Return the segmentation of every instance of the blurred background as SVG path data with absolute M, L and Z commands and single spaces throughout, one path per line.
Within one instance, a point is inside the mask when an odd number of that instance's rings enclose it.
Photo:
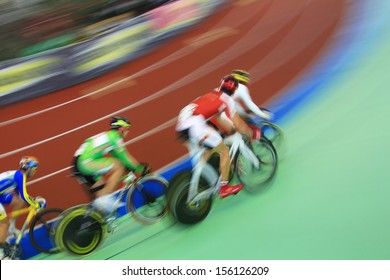
M 81 1 L 73 0 L 31 0 L 27 1 L 23 0 L 0 0 L 0 41 L 2 42 L 0 46 L 0 60 L 7 60 L 25 56 L 56 48 L 65 46 L 85 40 L 107 31 L 114 26 L 121 22 L 137 16 L 173 0 L 85 0 Z
M 231 1 L 223 0 L 196 0 L 184 1 L 160 0 L 156 1 L 148 0 L 85 0 L 81 1 L 69 0 L 50 1 L 46 0 L 22 1 L 8 1 L 1 1 L 0 24 L 1 28 L 0 35 L 1 44 L 0 49 L 0 106 L 6 105 L 46 94 L 81 83 L 113 70 L 117 66 L 123 65 L 160 46 L 162 42 L 180 33 L 214 12 L 216 8 Z
M 187 152 L 177 141 L 174 129 L 175 119 L 182 107 L 203 92 L 215 86 L 221 76 L 238 67 L 248 70 L 253 76 L 251 85 L 255 102 L 273 110 L 287 137 L 286 148 L 280 156 L 279 170 L 272 188 L 256 196 L 243 192 L 230 200 L 216 201 L 210 216 L 200 224 L 192 228 L 172 225 L 168 219 L 153 227 L 134 226 L 125 219 L 119 230 L 94 254 L 88 255 L 86 259 L 325 259 L 390 259 L 390 224 L 388 220 L 390 192 L 386 160 L 390 156 L 388 123 L 390 48 L 390 0 L 231 0 L 123 1 L 30 1 L 26 4 L 22 1 L 1 1 L 0 106 L 20 98 L 31 99 L 0 108 L 0 126 L 3 137 L 0 154 L 0 169 L 5 170 L 15 165 L 23 154 L 36 154 L 42 163 L 38 177 L 28 185 L 31 193 L 50 197 L 50 206 L 66 207 L 85 201 L 84 194 L 73 178 L 68 178 L 70 159 L 82 140 L 106 128 L 108 115 L 120 112 L 130 117 L 134 124 L 127 146 L 136 157 L 151 162 L 157 170 L 179 162 Z M 214 12 L 213 16 L 164 45 L 160 38 L 174 32 Z M 39 255 L 35 258 L 69 259 L 73 257 L 63 254 L 52 256 Z M 152 46 L 157 48 L 141 59 L 127 63 Z M 36 96 L 51 93 L 36 99 L 30 98 L 35 90 Z M 26 259 L 34 254 L 25 247 Z

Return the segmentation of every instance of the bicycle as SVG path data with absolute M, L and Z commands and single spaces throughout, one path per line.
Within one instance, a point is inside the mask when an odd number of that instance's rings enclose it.
M 202 158 L 207 148 L 195 146 L 194 144 L 192 158 L 194 164 L 192 171 L 187 170 L 179 172 L 170 180 L 167 197 L 168 201 L 168 210 L 175 220 L 185 224 L 195 224 L 205 219 L 208 215 L 211 209 L 213 199 L 219 192 L 221 185 L 221 179 L 218 171 L 218 166 L 213 159 L 206 161 Z M 231 163 L 231 177 L 235 174 L 246 190 L 253 191 L 270 182 L 274 176 L 277 168 L 277 153 L 270 140 L 263 136 L 259 141 L 245 142 L 240 133 L 236 133 L 224 139 L 224 140 L 230 148 L 229 152 Z
M 55 231 L 55 242 L 61 249 L 76 255 L 87 255 L 93 252 L 102 242 L 108 233 L 112 233 L 114 229 L 113 224 L 117 217 L 117 212 L 123 198 L 126 196 L 126 204 L 127 212 L 131 214 L 136 221 L 146 224 L 151 224 L 160 220 L 166 215 L 167 211 L 165 196 L 168 185 L 168 181 L 162 176 L 155 174 L 144 174 L 136 178 L 133 172 L 130 172 L 121 178 L 124 184 L 118 193 L 110 214 L 104 214 L 91 203 L 75 206 L 70 208 L 63 213 L 61 220 L 58 224 Z M 74 175 L 80 178 L 79 174 Z
M 257 116 L 253 114 L 249 113 L 244 116 L 243 117 L 249 125 L 254 125 L 259 128 L 262 132 L 262 135 L 272 142 L 273 145 L 279 155 L 283 149 L 285 144 L 285 136 L 283 131 L 281 127 L 273 122 L 264 119 Z M 263 112 L 272 113 L 271 111 L 263 107 L 259 107 Z
M 19 234 L 16 236 L 15 241 L 8 245 L 8 254 L 11 259 L 19 259 L 22 253 L 21 241 L 28 226 L 29 226 L 29 239 L 32 246 L 38 251 L 42 253 L 53 254 L 57 253 L 61 250 L 54 245 L 54 241 L 51 237 L 53 227 L 57 219 L 63 210 L 58 208 L 46 208 L 46 200 L 40 197 L 36 197 L 41 207 L 37 208 L 31 206 L 10 212 L 7 216 L 10 218 L 15 218 L 27 213 L 26 218 Z

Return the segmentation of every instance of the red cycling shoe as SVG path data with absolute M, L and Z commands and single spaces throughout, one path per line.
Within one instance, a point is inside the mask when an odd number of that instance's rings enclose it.
M 236 194 L 243 189 L 243 186 L 241 184 L 235 185 L 237 186 L 232 186 L 228 184 L 221 186 L 220 192 L 219 194 L 221 198 L 224 198 L 230 195 Z

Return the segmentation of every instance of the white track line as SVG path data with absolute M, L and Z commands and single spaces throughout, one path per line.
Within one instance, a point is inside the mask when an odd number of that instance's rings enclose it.
M 104 91 L 114 87 L 127 81 L 141 76 L 159 68 L 174 61 L 183 57 L 190 54 L 194 49 L 189 47 L 185 47 L 179 51 L 148 67 L 136 73 L 129 76 L 106 86 L 100 89 L 91 92 L 79 97 L 57 105 L 29 114 L 2 122 L 0 122 L 0 127 L 8 125 L 31 117 L 53 110 L 75 102 Z

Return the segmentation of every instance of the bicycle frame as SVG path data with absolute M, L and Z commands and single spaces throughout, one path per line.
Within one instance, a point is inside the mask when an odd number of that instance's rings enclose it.
M 245 119 L 247 123 L 254 125 L 261 129 L 265 136 L 267 136 L 264 130 L 263 131 L 264 127 L 267 127 L 272 128 L 271 131 L 274 130 L 274 132 L 277 132 L 278 137 L 283 137 L 282 130 L 277 124 L 269 120 L 267 120 L 252 113 L 251 113 L 244 115 L 243 119 Z M 262 111 L 270 112 L 270 111 L 264 108 L 260 107 Z M 268 137 L 269 140 L 274 143 L 274 139 Z
M 217 173 L 218 178 L 215 183 L 209 184 L 213 186 L 199 193 L 199 189 L 198 188 L 201 175 L 205 174 L 207 178 L 215 176 L 215 170 L 204 160 L 203 156 L 207 149 L 203 147 L 193 149 L 193 159 L 195 162 L 192 175 L 187 199 L 187 203 L 192 204 L 209 197 L 217 193 L 221 186 L 221 178 Z M 244 157 L 250 161 L 257 169 L 260 164 L 259 160 L 256 156 L 251 150 L 245 143 L 240 133 L 235 133 L 224 140 L 227 145 L 230 146 L 229 153 L 231 163 L 235 160 L 239 153 L 242 153 Z
M 117 211 L 122 200 L 125 195 L 126 191 L 137 185 L 137 182 L 143 178 L 145 176 L 142 176 L 136 177 L 134 173 L 130 170 L 126 175 L 122 176 L 120 180 L 117 182 L 121 181 L 125 184 L 118 191 L 118 195 L 115 200 L 111 211 L 105 218 L 106 221 L 110 218 L 114 217 L 116 215 L 116 211 Z
M 38 211 L 35 207 L 31 206 L 28 207 L 13 211 L 6 215 L 10 218 L 15 218 L 27 213 L 29 213 L 28 214 L 22 227 L 21 230 L 20 234 L 18 235 L 16 239 L 15 244 L 19 244 L 22 238 L 27 227 L 30 223 L 31 221 Z
M 120 189 L 119 194 L 116 199 L 114 203 L 112 212 L 109 216 L 113 215 L 117 210 L 118 209 L 122 199 L 124 196 L 126 191 L 136 184 L 136 183 L 139 179 L 138 177 L 137 179 L 133 172 L 130 171 L 129 173 L 123 176 L 120 180 L 121 181 L 124 183 L 124 186 Z
M 132 185 L 133 185 L 140 179 L 135 177 L 134 173 L 130 171 L 129 173 L 121 177 L 118 181 L 118 183 L 122 181 L 125 185 L 119 189 L 121 190 L 116 191 L 119 193 L 117 197 L 114 202 L 112 210 L 107 217 L 108 218 L 114 215 L 118 208 L 124 195 L 126 190 L 130 189 Z M 75 177 L 76 181 L 87 190 L 88 194 L 91 196 L 89 192 L 89 188 L 84 187 L 88 184 L 81 173 L 77 172 L 70 174 L 71 177 Z

